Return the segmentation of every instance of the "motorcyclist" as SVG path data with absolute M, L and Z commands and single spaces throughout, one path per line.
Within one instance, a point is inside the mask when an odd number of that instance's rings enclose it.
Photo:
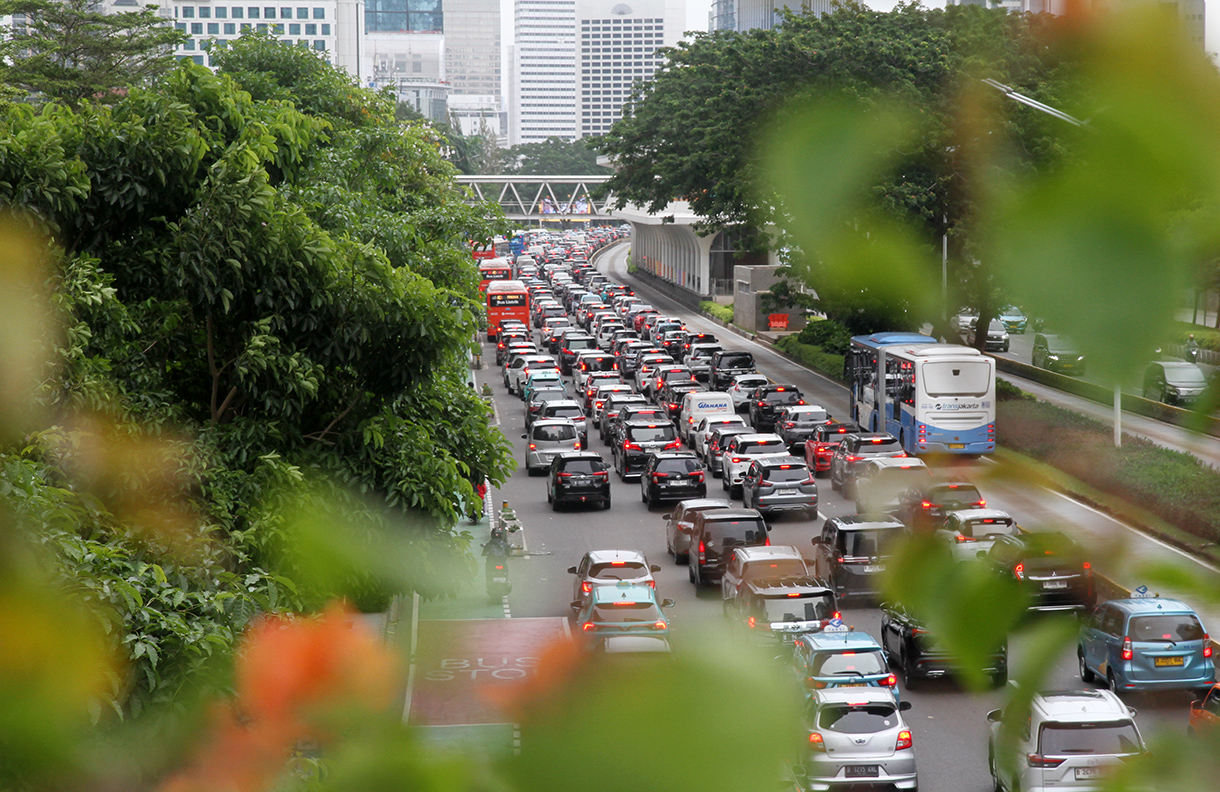
M 486 578 L 489 583 L 498 575 L 507 576 L 506 564 L 509 553 L 509 546 L 507 538 L 507 533 L 503 527 L 498 526 L 492 528 L 489 540 L 482 545 L 482 553 L 486 559 L 485 566 L 485 572 Z
M 1185 352 L 1184 356 L 1187 361 L 1193 363 L 1197 362 L 1199 351 L 1199 346 L 1195 338 L 1193 333 L 1189 335 L 1185 345 Z

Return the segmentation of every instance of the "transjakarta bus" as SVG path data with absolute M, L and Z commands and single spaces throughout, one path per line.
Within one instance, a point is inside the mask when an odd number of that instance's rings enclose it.
M 992 453 L 995 449 L 995 361 L 975 349 L 959 345 L 918 343 L 880 346 L 876 349 L 876 365 L 868 366 L 868 355 L 852 356 L 849 360 L 849 372 L 852 385 L 852 414 L 860 425 L 874 431 L 885 431 L 895 436 L 908 454 L 916 455 L 932 453 L 973 454 Z
M 498 281 L 508 281 L 513 279 L 513 267 L 507 258 L 491 258 L 480 262 L 478 268 L 480 279 L 480 291 L 487 292 L 489 282 Z
M 529 293 L 522 281 L 510 280 L 496 280 L 487 284 L 487 314 L 488 326 L 487 337 L 490 342 L 496 340 L 501 322 L 507 319 L 519 319 L 528 327 L 531 321 L 529 305 Z

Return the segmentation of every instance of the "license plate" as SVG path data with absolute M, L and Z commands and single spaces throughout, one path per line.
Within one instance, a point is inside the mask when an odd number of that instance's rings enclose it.
M 861 570 L 865 573 L 881 573 L 885 568 L 881 565 L 865 565 Z
M 1180 656 L 1172 656 L 1170 657 L 1158 657 L 1154 658 L 1154 666 L 1159 667 L 1184 666 L 1184 657 Z
M 845 767 L 845 777 L 850 778 L 874 778 L 879 776 L 879 765 L 849 765 Z
M 1075 775 L 1075 779 L 1079 780 L 1090 779 L 1096 779 L 1102 777 L 1103 772 L 1103 768 L 1097 767 L 1078 767 L 1074 769 Z
M 787 496 L 796 495 L 797 491 L 794 489 L 782 489 L 778 490 L 777 494 L 783 496 Z
M 585 476 L 575 476 L 571 479 L 573 484 L 586 484 L 590 482 L 590 478 Z
M 948 443 L 948 448 L 952 450 L 961 450 L 965 448 L 965 444 L 959 443 Z
M 843 683 L 837 686 L 839 687 L 846 688 L 854 688 L 864 687 L 868 686 L 864 683 Z
M 1066 589 L 1069 581 L 1063 580 L 1045 580 L 1043 583 L 1043 588 L 1053 590 Z

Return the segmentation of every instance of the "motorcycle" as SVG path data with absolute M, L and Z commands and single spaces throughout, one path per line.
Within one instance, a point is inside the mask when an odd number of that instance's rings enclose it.
M 502 527 L 492 529 L 491 539 L 483 546 L 483 553 L 486 558 L 485 565 L 485 573 L 487 593 L 493 599 L 498 599 L 508 595 L 511 591 L 511 584 L 508 578 L 507 565 L 509 550 L 506 533 Z

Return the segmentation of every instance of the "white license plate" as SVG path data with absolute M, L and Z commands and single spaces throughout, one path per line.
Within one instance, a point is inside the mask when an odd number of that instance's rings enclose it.
M 1090 779 L 1096 779 L 1102 777 L 1103 772 L 1103 768 L 1097 767 L 1077 767 L 1074 769 L 1075 779 L 1079 780 Z
M 881 565 L 866 565 L 862 568 L 864 573 L 879 573 L 883 571 L 884 567 Z
M 874 778 L 879 777 L 879 765 L 849 765 L 845 767 L 845 777 L 850 778 Z
M 789 496 L 798 494 L 796 489 L 781 489 L 777 491 L 777 495 L 784 496 Z
M 1068 585 L 1068 581 L 1064 580 L 1045 580 L 1043 583 L 1043 588 L 1054 590 L 1066 589 Z
M 585 476 L 577 476 L 572 478 L 572 484 L 586 484 L 590 482 L 590 478 Z

